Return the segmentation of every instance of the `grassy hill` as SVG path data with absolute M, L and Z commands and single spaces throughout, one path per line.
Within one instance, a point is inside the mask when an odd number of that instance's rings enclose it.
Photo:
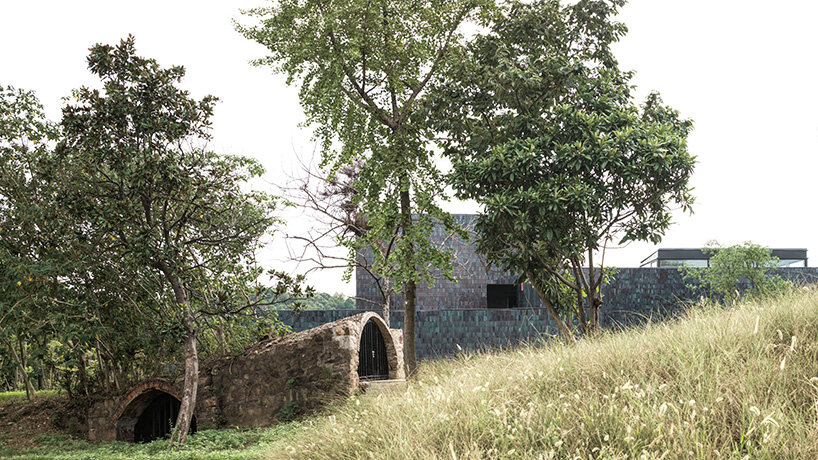
M 336 410 L 331 417 L 316 418 L 275 445 L 272 457 L 327 458 L 594 458 L 688 458 L 818 458 L 818 291 L 802 292 L 761 303 L 746 303 L 730 309 L 702 306 L 681 320 L 617 334 L 610 334 L 572 346 L 557 344 L 502 353 L 468 356 L 456 360 L 428 363 L 407 394 L 357 399 Z
M 161 441 L 146 446 L 61 444 L 63 458 L 136 458 L 158 454 L 167 458 L 447 458 L 818 458 L 818 291 L 804 291 L 758 303 L 745 303 L 725 310 L 717 306 L 701 306 L 682 319 L 631 331 L 612 333 L 571 346 L 555 343 L 497 353 L 464 355 L 456 359 L 426 362 L 407 392 L 355 397 L 328 410 L 326 414 L 267 430 L 207 432 L 197 434 L 183 452 L 166 452 Z M 57 452 L 53 445 L 18 453 L 25 457 Z

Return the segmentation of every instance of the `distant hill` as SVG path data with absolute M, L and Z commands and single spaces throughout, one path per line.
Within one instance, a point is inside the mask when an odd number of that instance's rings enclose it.
M 355 299 L 339 293 L 331 294 L 323 292 L 316 292 L 312 298 L 300 301 L 304 309 L 309 310 L 346 310 L 355 309 Z M 274 306 L 273 309 L 280 310 L 286 310 L 292 308 L 294 301 L 288 301 Z

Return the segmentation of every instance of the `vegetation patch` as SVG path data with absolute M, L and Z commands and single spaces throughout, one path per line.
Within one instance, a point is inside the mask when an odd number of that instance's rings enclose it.
M 759 301 L 748 301 L 726 310 L 715 304 L 701 305 L 679 320 L 618 333 L 607 333 L 571 346 L 558 343 L 493 354 L 464 354 L 456 359 L 425 362 L 407 392 L 355 398 L 324 417 L 316 417 L 272 443 L 268 454 L 273 458 L 701 458 L 814 458 L 818 455 L 818 343 L 818 291 L 804 291 Z
M 61 436 L 41 436 L 30 448 L 1 448 L 0 458 L 164 458 L 548 458 L 816 458 L 818 426 L 818 291 L 804 289 L 764 300 L 748 300 L 728 309 L 710 302 L 693 308 L 684 318 L 621 332 L 608 332 L 573 345 L 557 343 L 493 353 L 465 353 L 454 359 L 425 362 L 407 391 L 358 396 L 333 406 L 320 415 L 266 429 L 202 431 L 191 436 L 186 444 L 172 450 L 165 439 L 144 445 L 116 442 L 95 445 Z
M 269 450 L 271 441 L 292 429 L 294 425 L 280 425 L 276 427 L 263 429 L 234 429 L 201 431 L 189 436 L 185 445 L 171 447 L 166 439 L 144 444 L 137 444 L 117 441 L 108 443 L 92 444 L 85 441 L 73 439 L 64 435 L 45 435 L 37 438 L 35 447 L 23 450 L 0 448 L 0 457 L 14 459 L 40 459 L 44 458 L 65 460 L 82 459 L 126 459 L 130 460 L 153 459 L 167 460 L 176 459 L 241 459 L 264 458 Z

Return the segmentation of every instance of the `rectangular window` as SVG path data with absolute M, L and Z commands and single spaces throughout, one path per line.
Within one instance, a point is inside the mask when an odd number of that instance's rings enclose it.
M 518 294 L 517 285 L 511 284 L 489 284 L 487 287 L 487 308 L 516 308 L 518 304 Z
M 708 267 L 708 260 L 696 259 L 659 259 L 659 267 L 679 267 L 683 266 L 696 267 Z

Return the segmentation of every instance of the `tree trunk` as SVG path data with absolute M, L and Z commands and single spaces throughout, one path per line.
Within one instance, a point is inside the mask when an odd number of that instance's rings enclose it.
M 36 397 L 36 392 L 26 371 L 25 366 L 20 356 L 15 348 L 13 343 L 9 341 L 6 341 L 6 344 L 10 350 L 14 359 L 18 366 L 18 370 L 25 386 L 27 398 L 30 402 L 34 401 Z
M 108 368 L 102 357 L 101 350 L 100 352 L 101 345 L 98 339 L 95 349 L 96 357 L 98 364 L 100 370 L 102 375 L 103 388 L 107 390 L 111 388 Z
M 588 254 L 589 267 L 588 268 L 588 290 L 587 295 L 590 313 L 588 328 L 588 332 L 592 334 L 596 332 L 599 328 L 599 316 L 598 311 L 600 302 L 598 298 L 598 292 L 594 269 L 593 256 L 593 250 L 589 249 Z
M 87 371 L 84 353 L 79 355 L 78 371 L 82 393 L 87 396 L 89 395 Z
M 72 390 L 73 380 L 72 375 L 70 371 L 64 371 L 63 374 L 63 384 L 65 389 L 68 394 L 70 400 L 76 400 Z
M 392 309 L 391 301 L 392 283 L 388 280 L 384 280 L 384 289 L 383 293 L 384 301 L 382 305 L 382 317 L 387 326 L 387 327 L 391 327 L 390 322 L 391 309 Z
M 183 309 L 186 334 L 184 341 L 184 347 L 185 365 L 183 394 L 176 422 L 170 439 L 172 444 L 176 443 L 183 444 L 189 432 L 196 403 L 198 384 L 198 356 L 196 343 L 197 337 L 197 328 L 194 315 L 191 309 L 185 292 L 180 279 L 171 270 L 166 264 L 160 263 L 160 268 L 172 287 L 177 305 Z
M 404 290 L 404 359 L 406 370 L 406 375 L 411 376 L 417 366 L 415 342 L 416 290 L 416 284 L 414 279 L 410 279 L 405 285 Z M 410 195 L 408 189 L 400 192 L 400 199 L 403 236 L 411 235 L 411 228 L 412 224 L 411 215 Z M 414 260 L 414 248 L 412 248 L 411 260 Z
M 195 327 L 191 325 L 192 316 L 188 307 L 188 313 L 186 321 L 186 327 L 188 330 L 184 343 L 185 363 L 185 372 L 183 394 L 178 416 L 176 422 L 171 438 L 171 442 L 184 443 L 189 432 L 195 407 L 198 387 L 198 358 L 196 342 L 196 335 Z
M 405 300 L 404 317 L 404 357 L 407 376 L 411 376 L 417 367 L 416 348 L 415 344 L 416 314 L 416 283 L 412 280 L 407 282 L 404 291 Z
M 575 342 L 575 338 L 573 334 L 570 330 L 567 325 L 559 315 L 550 299 L 545 295 L 541 288 L 534 280 L 533 273 L 527 272 L 527 276 L 532 285 L 554 321 L 557 324 L 558 328 L 567 342 Z
M 584 282 L 582 278 L 582 268 L 575 263 L 572 262 L 572 269 L 574 274 L 576 287 L 575 290 L 577 297 L 577 311 L 581 333 L 587 336 L 587 321 L 584 308 L 583 290 Z
M 217 328 L 217 337 L 220 355 L 225 355 L 227 351 L 227 344 L 225 330 L 225 322 L 223 318 L 218 318 L 216 321 L 218 325 Z

